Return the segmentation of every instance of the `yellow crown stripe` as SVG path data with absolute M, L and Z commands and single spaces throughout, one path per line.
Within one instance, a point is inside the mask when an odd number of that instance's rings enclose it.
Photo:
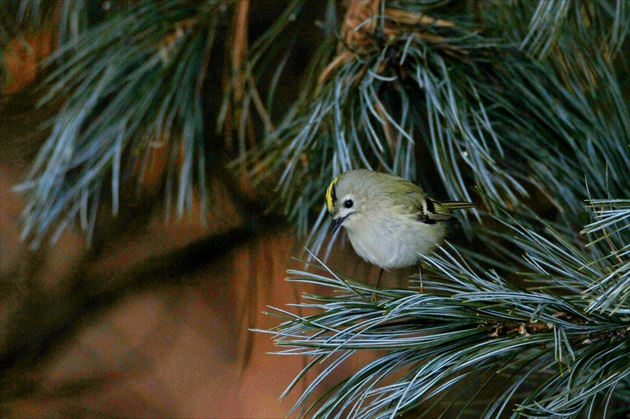
M 334 189 L 335 185 L 339 179 L 340 176 L 337 176 L 337 177 L 333 179 L 326 192 L 326 203 L 329 211 L 332 211 L 333 207 L 333 203 L 335 192 L 334 194 Z

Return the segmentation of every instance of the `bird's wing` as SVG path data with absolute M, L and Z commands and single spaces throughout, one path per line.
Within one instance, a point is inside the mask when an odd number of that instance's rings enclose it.
M 452 217 L 448 210 L 435 201 L 427 197 L 421 188 L 414 184 L 402 179 L 395 179 L 396 184 L 390 186 L 387 190 L 396 191 L 396 196 L 392 196 L 391 199 L 399 203 L 393 210 L 398 213 L 410 215 L 424 222 L 446 220 Z
M 461 201 L 440 202 L 429 197 L 425 194 L 421 188 L 414 184 L 401 179 L 401 184 L 397 185 L 396 190 L 400 191 L 404 189 L 405 193 L 402 202 L 402 211 L 413 215 L 417 216 L 418 220 L 424 222 L 428 222 L 445 221 L 454 218 L 450 210 L 470 208 L 474 206 L 472 203 Z

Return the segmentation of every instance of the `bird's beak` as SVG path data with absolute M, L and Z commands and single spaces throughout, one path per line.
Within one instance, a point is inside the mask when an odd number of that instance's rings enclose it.
M 340 217 L 334 220 L 334 224 L 332 232 L 335 233 L 339 228 L 343 222 L 345 218 L 346 217 Z

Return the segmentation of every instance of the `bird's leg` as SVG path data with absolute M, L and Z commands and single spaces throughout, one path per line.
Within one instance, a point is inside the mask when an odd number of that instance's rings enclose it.
M 379 285 L 383 275 L 384 270 L 385 269 L 381 268 L 378 279 L 376 284 L 375 289 L 378 289 Z
M 384 270 L 385 269 L 381 268 L 377 282 L 375 288 L 375 290 L 378 289 L 381 279 L 383 275 Z M 373 303 L 377 303 L 378 301 L 377 296 L 375 292 L 373 292 L 372 295 L 371 300 Z
M 424 293 L 423 283 L 422 268 L 421 263 L 419 263 L 418 266 L 419 278 L 420 284 L 420 288 L 419 292 L 422 293 Z

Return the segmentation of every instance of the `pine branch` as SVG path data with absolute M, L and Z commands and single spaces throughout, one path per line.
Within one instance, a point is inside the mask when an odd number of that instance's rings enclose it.
M 594 310 L 606 312 L 629 314 L 627 307 L 630 295 L 630 199 L 593 199 L 588 203 L 592 211 L 594 221 L 585 227 L 582 233 L 594 237 L 588 246 L 598 248 L 600 256 L 599 262 L 603 260 L 608 262 L 608 269 L 595 279 L 587 291 L 590 301 L 589 310 Z
M 507 7 L 503 1 L 483 9 L 480 14 L 458 13 L 459 8 L 429 3 L 391 2 L 383 3 L 377 1 L 352 6 L 346 15 L 336 56 L 332 44 L 319 57 L 329 63 L 320 71 L 317 83 L 306 83 L 307 95 L 302 97 L 268 138 L 266 146 L 251 158 L 252 172 L 259 181 L 275 173 L 284 210 L 296 223 L 300 232 L 309 234 L 309 245 L 316 252 L 325 244 L 329 223 L 321 220 L 324 190 L 333 177 L 351 168 L 366 167 L 395 173 L 418 183 L 433 196 L 475 201 L 472 185 L 482 191 L 479 198 L 489 210 L 522 206 L 531 189 L 541 190 L 569 224 L 579 222 L 585 190 L 575 179 L 584 178 L 616 196 L 623 196 L 626 182 L 622 175 L 630 163 L 626 140 L 629 136 L 626 104 L 612 62 L 630 25 L 629 4 L 621 2 L 614 10 L 593 5 L 583 8 L 558 1 L 538 4 L 523 2 L 520 8 Z M 602 185 L 603 155 L 609 157 L 610 178 Z M 315 227 L 309 214 L 320 214 Z M 463 221 L 470 233 L 470 220 Z
M 273 176 L 278 184 L 279 202 L 315 251 L 333 249 L 322 195 L 333 176 L 356 166 L 388 171 L 417 182 L 434 197 L 481 201 L 483 208 L 473 214 L 483 227 L 464 217 L 466 231 L 477 240 L 468 248 L 449 248 L 426 260 L 425 295 L 408 290 L 379 290 L 335 276 L 292 271 L 295 279 L 336 289 L 336 296 L 307 295 L 302 307 L 318 312 L 307 317 L 276 310 L 287 321 L 273 330 L 286 355 L 309 355 L 312 360 L 291 386 L 317 365 L 327 365 L 297 401 L 303 415 L 389 416 L 406 412 L 420 404 L 477 409 L 475 397 L 498 379 L 510 384 L 483 406 L 480 414 L 545 416 L 589 413 L 629 385 L 628 322 L 630 289 L 628 183 L 630 124 L 619 61 L 630 25 L 630 2 L 562 1 L 522 2 L 378 1 L 349 3 L 343 21 L 337 22 L 335 4 L 329 1 L 322 26 L 326 38 L 305 71 L 303 88 L 278 122 L 276 93 L 295 41 L 288 36 L 306 3 L 294 0 L 250 48 L 246 46 L 248 1 L 239 5 L 230 68 L 223 73 L 224 93 L 216 124 L 230 148 L 232 131 L 237 132 L 235 148 L 258 182 Z M 0 34 L 18 38 L 28 25 L 42 25 L 53 10 L 60 10 L 59 50 L 51 57 L 44 101 L 65 100 L 26 181 L 19 187 L 29 202 L 24 214 L 24 236 L 36 245 L 78 220 L 90 239 L 102 198 L 110 194 L 114 214 L 119 210 L 121 190 L 129 179 L 140 182 L 157 149 L 163 149 L 166 204 L 180 215 L 191 209 L 196 186 L 205 205 L 205 177 L 214 151 L 208 149 L 202 92 L 217 34 L 231 10 L 230 2 L 172 0 L 151 2 L 117 2 L 91 26 L 87 10 L 92 2 L 21 2 L 0 10 Z M 386 353 L 317 398 L 323 380 L 357 352 L 376 349 Z M 468 399 L 456 392 L 458 382 L 475 375 L 484 385 Z M 592 221 L 579 235 L 588 198 Z M 509 282 L 518 271 L 527 288 Z M 547 199 L 555 212 L 541 211 Z
M 340 278 L 333 273 L 324 275 L 300 271 L 289 271 L 289 280 L 315 283 L 337 291 L 334 296 L 304 295 L 307 301 L 297 306 L 316 314 L 301 316 L 277 309 L 286 321 L 268 332 L 274 334 L 278 346 L 290 348 L 278 353 L 284 355 L 306 355 L 313 360 L 301 375 L 319 364 L 327 365 L 305 391 L 295 406 L 303 416 L 384 417 L 405 412 L 423 403 L 434 403 L 439 394 L 448 390 L 456 381 L 492 370 L 497 378 L 513 384 L 486 406 L 486 414 L 501 415 L 509 403 L 519 402 L 512 415 L 573 415 L 630 376 L 630 364 L 627 359 L 630 325 L 626 314 L 587 311 L 588 303 L 579 292 L 559 294 L 543 288 L 523 289 L 510 284 L 491 270 L 479 275 L 452 246 L 424 261 L 433 275 L 425 275 L 424 284 L 429 293 L 421 294 L 411 290 L 375 290 L 365 285 Z M 386 352 L 338 384 L 319 399 L 315 395 L 321 381 L 356 352 L 370 350 Z M 575 250 L 549 237 L 541 247 L 571 260 Z M 527 388 L 527 378 L 536 378 L 540 385 L 524 397 L 516 391 Z M 523 229 L 520 238 L 526 243 L 541 239 L 539 235 Z M 540 259 L 528 254 L 531 268 L 538 271 Z M 372 293 L 378 295 L 378 302 L 373 302 Z
M 52 125 L 52 133 L 40 151 L 27 179 L 18 189 L 27 194 L 29 204 L 24 214 L 24 235 L 36 247 L 44 237 L 54 238 L 77 218 L 88 233 L 88 241 L 94 226 L 101 196 L 106 188 L 109 176 L 113 213 L 118 213 L 120 186 L 131 173 L 140 183 L 157 149 L 168 145 L 167 208 L 173 199 L 179 216 L 191 208 L 194 184 L 201 185 L 201 204 L 205 205 L 206 152 L 204 142 L 201 91 L 210 50 L 223 12 L 219 3 L 198 3 L 196 8 L 184 0 L 171 0 L 163 2 L 142 2 L 100 25 L 83 32 L 80 37 L 58 50 L 50 59 L 51 65 L 63 58 L 60 64 L 49 76 L 43 102 L 50 102 L 62 95 L 68 97 Z

